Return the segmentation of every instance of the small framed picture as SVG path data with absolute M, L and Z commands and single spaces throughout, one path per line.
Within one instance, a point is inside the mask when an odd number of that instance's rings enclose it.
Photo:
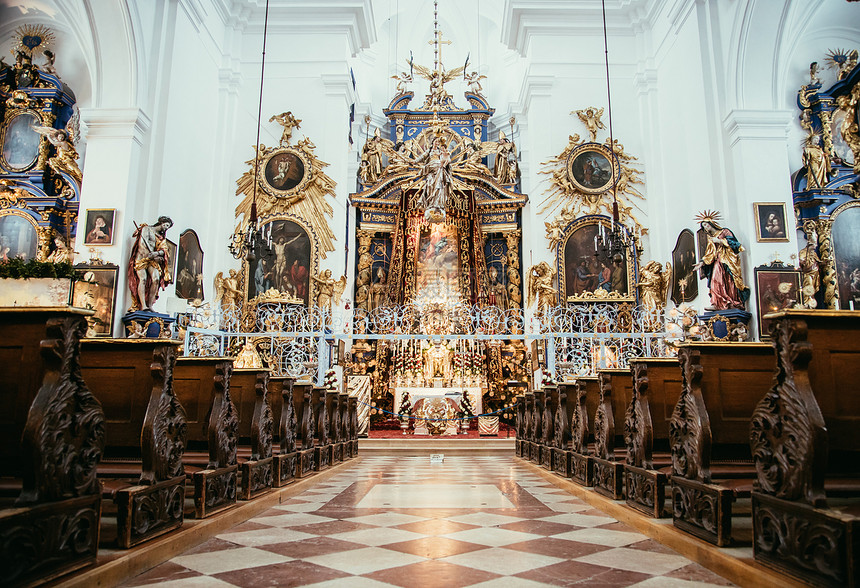
M 767 203 L 754 203 L 755 214 L 756 218 L 756 233 L 758 242 L 788 242 L 789 240 L 786 225 L 786 218 L 785 203 L 780 202 L 776 203 L 771 202 Z
M 754 268 L 758 313 L 759 339 L 768 339 L 771 320 L 763 318 L 768 314 L 792 307 L 801 302 L 801 275 L 799 270 L 789 267 L 782 268 L 767 265 Z
M 84 240 L 84 245 L 113 245 L 113 240 L 116 209 L 87 209 L 85 227 L 86 232 Z
M 118 275 L 119 267 L 114 265 L 97 265 L 79 264 L 74 267 L 75 273 L 72 295 L 72 306 L 79 308 L 94 310 L 94 314 L 88 318 L 88 326 L 86 337 L 111 337 L 115 312 Z

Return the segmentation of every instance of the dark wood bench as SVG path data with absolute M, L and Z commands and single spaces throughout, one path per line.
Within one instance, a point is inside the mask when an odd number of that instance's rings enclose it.
M 543 390 L 544 404 L 541 420 L 541 437 L 539 441 L 540 449 L 540 465 L 545 469 L 552 471 L 553 467 L 552 461 L 555 445 L 555 414 L 558 408 L 559 396 L 558 385 L 546 385 Z
M 624 436 L 627 453 L 624 469 L 625 487 L 625 500 L 629 506 L 652 517 L 659 518 L 665 515 L 666 488 L 671 467 L 666 467 L 666 455 L 671 466 L 671 457 L 668 452 L 669 440 L 669 422 L 672 411 L 681 394 L 681 373 L 677 358 L 638 358 L 630 360 L 633 384 L 631 401 L 627 408 L 624 423 Z M 660 452 L 655 463 L 655 449 Z
M 533 390 L 532 411 L 530 420 L 531 428 L 531 433 L 529 439 L 529 460 L 537 464 L 541 464 L 541 444 L 543 437 L 543 417 L 545 401 L 545 392 L 542 388 Z
M 671 418 L 669 435 L 671 444 L 672 462 L 671 486 L 672 490 L 673 523 L 679 528 L 719 546 L 728 545 L 732 540 L 732 506 L 737 498 L 749 498 L 755 473 L 749 448 L 749 433 L 750 419 L 757 403 L 769 386 L 773 376 L 774 354 L 771 344 L 746 342 L 718 343 L 682 343 L 679 348 L 679 360 L 682 377 L 682 391 Z
M 112 498 L 117 508 L 117 543 L 122 548 L 128 548 L 178 528 L 183 524 L 186 476 L 182 460 L 187 441 L 187 427 L 185 411 L 175 394 L 174 381 L 177 342 L 157 339 L 85 339 L 82 344 L 81 363 L 83 377 L 104 408 L 105 418 L 105 458 L 97 470 L 104 483 L 104 493 Z
M 183 456 L 183 462 L 193 481 L 195 518 L 205 518 L 236 505 L 239 485 L 239 467 L 237 459 L 239 420 L 238 412 L 233 402 L 230 386 L 233 370 L 233 360 L 229 358 L 207 357 L 181 357 L 177 359 L 174 381 L 176 393 L 188 416 L 187 450 Z
M 101 493 L 95 471 L 104 447 L 104 413 L 99 403 L 90 392 L 80 373 L 80 340 L 87 328 L 86 318 L 92 311 L 64 308 L 0 309 L 0 359 L 4 366 L 0 374 L 0 401 L 3 407 L 3 418 L 0 468 L 4 479 L 19 492 L 17 499 L 4 502 L 0 515 L 0 583 L 5 586 L 39 584 L 95 563 L 98 549 L 101 503 Z
M 605 369 L 598 372 L 599 401 L 594 418 L 594 432 L 595 448 L 593 456 L 593 469 L 592 486 L 597 492 L 614 500 L 621 500 L 624 496 L 624 463 L 626 451 L 615 450 L 618 444 L 617 434 L 623 421 L 626 410 L 632 396 L 632 377 L 629 369 Z
M 816 586 L 857 586 L 860 582 L 860 508 L 859 499 L 860 455 L 860 313 L 848 311 L 789 310 L 772 315 L 772 333 L 776 354 L 776 367 L 773 382 L 754 410 L 750 431 L 750 443 L 756 467 L 756 489 L 752 494 L 753 542 L 755 559 L 782 572 L 797 576 Z
M 240 445 L 239 449 L 241 480 L 240 499 L 250 500 L 271 490 L 274 478 L 272 452 L 275 426 L 269 392 L 270 370 L 263 368 L 234 369 L 231 384 L 239 415 L 239 431 Z
M 593 457 L 589 448 L 589 441 L 593 436 L 593 429 L 590 422 L 589 415 L 595 413 L 599 397 L 599 390 L 597 377 L 580 377 L 575 380 L 572 390 L 574 398 L 568 398 L 568 403 L 573 402 L 573 410 L 571 420 L 571 441 L 569 457 L 570 461 L 569 467 L 571 479 L 576 483 L 583 486 L 591 486 L 593 477 Z M 589 410 L 591 404 L 595 406 L 594 411 Z
M 552 470 L 557 474 L 566 478 L 571 477 L 570 452 L 572 439 L 571 426 L 574 409 L 574 401 L 568 398 L 572 396 L 576 397 L 576 384 L 569 382 L 563 382 L 558 385 L 558 398 L 554 415 L 553 432 L 554 436 L 553 443 Z
M 358 397 L 348 395 L 348 446 L 351 459 L 357 457 L 359 453 L 358 436 L 359 425 L 358 414 Z
M 313 408 L 313 417 L 315 421 L 316 441 L 314 448 L 314 453 L 315 471 L 321 471 L 327 469 L 332 464 L 333 454 L 333 448 L 330 437 L 330 418 L 327 399 L 327 391 L 325 387 L 314 385 L 311 390 L 311 405 Z
M 515 455 L 522 458 L 526 457 L 528 452 L 527 437 L 528 420 L 527 411 L 526 392 L 528 389 L 528 383 L 510 379 L 507 383 L 507 389 L 510 397 L 516 398 L 515 415 Z
M 293 400 L 295 412 L 297 419 L 297 466 L 296 477 L 301 478 L 312 475 L 315 471 L 316 423 L 315 413 L 312 401 L 313 386 L 311 382 L 307 380 L 295 381 L 293 388 Z
M 294 378 L 285 376 L 270 378 L 270 398 L 280 394 L 281 402 L 273 413 L 273 417 L 277 425 L 277 439 L 279 452 L 273 455 L 273 486 L 278 487 L 283 487 L 294 481 L 297 473 L 297 421 L 293 397 Z

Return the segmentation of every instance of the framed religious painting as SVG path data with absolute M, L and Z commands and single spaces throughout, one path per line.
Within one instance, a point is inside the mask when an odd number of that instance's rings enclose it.
M 694 269 L 696 262 L 696 242 L 693 232 L 688 229 L 683 229 L 677 238 L 675 247 L 672 252 L 671 300 L 677 305 L 694 300 L 698 295 L 698 278 Z
M 830 217 L 833 222 L 831 235 L 833 246 L 833 256 L 835 260 L 839 308 L 843 310 L 860 310 L 860 201 L 851 201 L 837 208 Z
M 180 235 L 176 265 L 175 292 L 177 297 L 187 300 L 204 300 L 203 275 L 203 252 L 196 232 L 191 229 L 187 229 Z
M 764 318 L 767 314 L 790 308 L 801 302 L 801 272 L 795 268 L 766 265 L 754 268 L 758 316 L 759 339 L 769 338 L 771 320 Z
M 260 228 L 269 246 L 258 245 L 255 260 L 247 262 L 246 281 L 247 301 L 274 289 L 288 297 L 294 298 L 307 305 L 310 299 L 311 291 L 310 277 L 314 271 L 312 242 L 306 229 L 292 220 L 278 219 L 265 222 Z
M 7 209 L 0 212 L 0 262 L 6 261 L 17 258 L 26 261 L 37 259 L 39 247 L 39 228 L 35 219 L 29 214 L 23 210 Z
M 789 242 L 786 224 L 786 216 L 785 203 L 779 202 L 764 202 L 762 203 L 754 203 L 754 207 L 756 222 L 756 232 L 757 242 Z
M 259 176 L 260 184 L 264 191 L 275 197 L 284 198 L 297 194 L 308 182 L 312 166 L 306 154 L 294 147 L 282 147 L 274 150 L 263 158 L 260 163 Z
M 567 159 L 567 173 L 569 181 L 580 191 L 586 194 L 599 194 L 607 191 L 616 183 L 619 177 L 619 165 L 616 157 L 605 145 L 597 143 L 585 143 L 572 150 Z
M 116 209 L 86 209 L 85 230 L 84 245 L 113 245 Z
M 558 250 L 558 267 L 559 289 L 563 291 L 564 299 L 568 302 L 607 300 L 611 301 L 624 300 L 631 301 L 635 299 L 634 261 L 628 254 L 626 249 L 621 253 L 612 254 L 604 245 L 610 233 L 611 219 L 603 216 L 587 216 L 574 221 L 566 227 L 562 237 L 562 245 Z
M 95 265 L 79 264 L 74 267 L 75 277 L 72 293 L 72 306 L 87 309 L 94 310 L 94 314 L 87 318 L 88 324 L 87 337 L 110 337 L 116 310 L 116 299 L 119 267 L 114 265 Z
M 41 136 L 32 128 L 42 126 L 42 118 L 35 112 L 26 110 L 11 111 L 6 117 L 0 133 L 0 158 L 2 158 L 2 167 L 11 172 L 21 172 L 31 169 L 38 160 Z

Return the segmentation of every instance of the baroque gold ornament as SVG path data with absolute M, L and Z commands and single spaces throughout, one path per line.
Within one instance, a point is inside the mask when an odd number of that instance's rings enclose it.
M 326 217 L 333 216 L 333 209 L 325 195 L 335 196 L 336 183 L 322 171 L 329 164 L 318 159 L 314 152 L 316 147 L 307 136 L 294 146 L 288 145 L 294 128 L 298 128 L 300 122 L 288 112 L 272 118 L 285 127 L 280 146 L 268 148 L 262 144 L 258 145 L 260 165 L 254 178 L 254 158 L 246 162 L 249 168 L 237 181 L 236 195 L 245 195 L 236 209 L 236 216 L 238 220 L 237 231 L 243 231 L 250 219 L 255 183 L 258 189 L 256 202 L 258 218 L 262 219 L 273 216 L 289 213 L 307 222 L 320 241 L 322 258 L 326 258 L 326 252 L 334 251 L 333 243 L 335 236 Z

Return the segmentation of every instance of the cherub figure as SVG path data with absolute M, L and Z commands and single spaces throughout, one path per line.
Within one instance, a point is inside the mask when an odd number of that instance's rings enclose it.
M 553 283 L 555 273 L 549 264 L 545 260 L 539 264 L 530 268 L 528 272 L 528 306 L 531 306 L 537 300 L 537 311 L 542 312 L 555 304 L 557 299 L 557 293 Z
M 590 142 L 596 142 L 596 139 L 598 130 L 605 129 L 605 125 L 600 119 L 604 111 L 603 108 L 597 109 L 593 107 L 589 107 L 586 109 L 572 111 L 571 114 L 576 114 L 587 128 L 590 135 Z
M 268 122 L 276 122 L 284 128 L 280 141 L 280 146 L 288 145 L 291 139 L 292 132 L 293 128 L 300 128 L 301 119 L 296 119 L 292 114 L 290 110 L 279 115 L 275 115 L 270 118 Z
M 561 243 L 562 233 L 562 229 L 558 220 L 551 222 L 545 222 L 546 232 L 546 238 L 549 240 L 548 249 L 553 252 L 557 246 Z
M 474 71 L 467 75 L 464 75 L 464 79 L 469 86 L 470 91 L 475 94 L 483 96 L 482 91 L 483 89 L 480 80 L 488 78 L 484 75 L 479 75 L 478 71 Z

